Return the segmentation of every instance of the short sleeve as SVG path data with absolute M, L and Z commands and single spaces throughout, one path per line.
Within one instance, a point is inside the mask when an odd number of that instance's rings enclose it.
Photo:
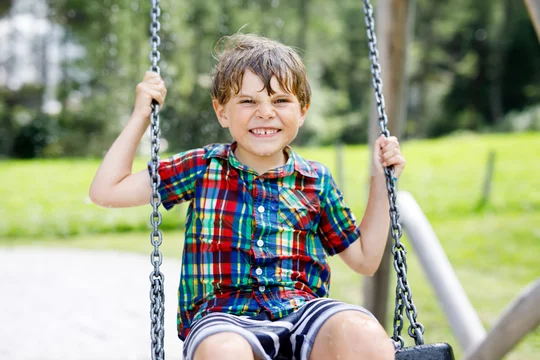
M 330 173 L 328 172 L 322 176 L 323 184 L 324 194 L 321 200 L 321 215 L 318 230 L 318 234 L 326 251 L 330 255 L 334 255 L 343 251 L 347 248 L 360 237 L 360 230 L 354 215 L 344 201 L 342 193 L 337 187 Z
M 158 168 L 158 172 L 161 181 L 158 187 L 158 191 L 161 196 L 162 203 L 165 209 L 169 210 L 177 204 L 191 200 L 195 192 L 196 181 L 202 172 L 203 174 L 207 166 L 206 160 L 204 156 L 206 152 L 204 149 L 196 149 L 176 154 L 165 160 L 160 161 Z M 148 162 L 148 170 L 151 177 L 152 171 L 151 162 Z

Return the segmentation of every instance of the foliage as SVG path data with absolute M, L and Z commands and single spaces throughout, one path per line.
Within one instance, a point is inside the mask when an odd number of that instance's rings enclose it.
M 12 156 L 18 158 L 33 158 L 42 155 L 44 149 L 52 142 L 53 131 L 51 131 L 53 120 L 45 114 L 41 113 L 28 124 L 21 126 L 16 136 L 14 137 L 12 151 Z
M 13 0 L 6 0 L 1 3 L 0 4 L 0 17 L 4 15 L 4 14 L 8 12 L 12 5 Z
M 0 88 L 0 137 L 3 141 L 0 144 L 0 155 L 7 155 L 15 157 L 29 158 L 40 156 L 43 150 L 48 144 L 54 140 L 54 120 L 50 118 L 40 110 L 41 98 L 43 90 L 43 86 L 27 85 L 15 92 Z
M 419 62 L 412 75 L 411 87 L 419 89 L 422 94 L 417 107 L 420 111 L 431 108 L 428 121 L 423 122 L 421 128 L 412 128 L 416 131 L 420 130 L 422 136 L 438 136 L 457 130 L 480 130 L 497 128 L 507 112 L 538 103 L 540 96 L 540 50 L 537 45 L 538 41 L 527 12 L 522 1 L 503 0 L 495 1 L 472 1 L 463 0 L 437 5 L 428 0 L 419 0 L 418 5 L 416 31 L 414 36 L 420 35 L 414 43 Z M 440 87 L 431 103 L 425 103 L 428 92 Z M 441 81 L 447 86 L 440 86 Z
M 513 111 L 506 114 L 501 124 L 500 125 L 501 131 L 505 131 L 520 132 L 531 130 L 540 131 L 540 105 L 537 105 L 526 108 L 521 111 Z
M 213 47 L 220 37 L 240 31 L 259 33 L 297 47 L 306 62 L 314 93 L 309 116 L 297 144 L 364 143 L 367 138 L 367 120 L 371 114 L 372 92 L 362 2 L 350 0 L 325 1 L 321 0 L 224 0 L 217 3 L 207 0 L 161 0 L 161 70 L 169 89 L 167 102 L 162 114 L 162 129 L 171 149 L 178 150 L 229 140 L 228 132 L 219 127 L 211 107 L 209 81 L 214 60 L 212 56 Z M 501 125 L 505 115 L 535 105 L 540 99 L 540 49 L 523 1 L 458 0 L 442 4 L 429 0 L 417 0 L 409 60 L 408 120 L 404 137 L 415 138 L 439 136 L 459 130 L 489 131 L 513 128 Z M 82 0 L 48 0 L 49 8 L 48 19 L 62 28 L 62 45 L 61 80 L 55 93 L 62 106 L 60 113 L 50 114 L 49 143 L 25 152 L 36 156 L 102 155 L 129 118 L 133 104 L 135 87 L 150 66 L 148 33 L 150 2 L 127 0 L 86 1 Z M 9 89 L 0 86 L 0 156 L 14 156 L 13 140 L 22 129 L 13 126 L 14 107 L 6 105 L 4 98 L 26 99 L 29 88 Z M 35 118 L 41 115 L 46 87 L 31 85 L 39 89 L 38 103 L 20 105 Z

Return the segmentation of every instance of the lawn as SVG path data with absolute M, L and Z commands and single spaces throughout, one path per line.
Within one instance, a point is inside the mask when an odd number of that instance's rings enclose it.
M 400 189 L 413 194 L 433 226 L 465 290 L 486 328 L 492 325 L 508 303 L 527 285 L 540 275 L 540 192 L 539 187 L 540 133 L 514 135 L 464 135 L 434 140 L 410 141 L 401 144 L 407 160 L 406 169 L 398 184 Z M 117 209 L 103 209 L 91 204 L 86 193 L 100 159 L 62 159 L 64 160 L 0 161 L 1 184 L 0 225 L 0 246 L 38 245 L 114 249 L 150 253 L 148 230 L 149 208 Z M 353 146 L 344 148 L 344 179 L 339 178 L 334 148 L 305 148 L 297 149 L 303 156 L 326 163 L 333 171 L 344 191 L 347 201 L 360 218 L 365 202 L 369 155 L 366 146 Z M 409 276 L 420 321 L 426 326 L 426 342 L 446 341 L 453 344 L 458 355 L 461 351 L 417 262 L 413 249 L 409 246 Z M 361 304 L 361 277 L 354 275 L 336 259 L 332 259 L 333 276 L 332 297 Z M 180 257 L 184 207 L 164 214 L 164 250 L 166 256 Z M 540 352 L 540 332 L 537 328 L 506 359 L 535 360 Z M 496 155 L 489 202 L 480 210 L 477 206 L 481 196 L 489 151 L 495 151 Z M 138 159 L 134 168 L 144 168 L 146 159 Z

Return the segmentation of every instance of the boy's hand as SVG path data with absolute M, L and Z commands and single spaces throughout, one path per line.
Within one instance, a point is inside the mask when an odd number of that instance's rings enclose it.
M 152 110 L 151 106 L 153 98 L 162 106 L 164 102 L 167 92 L 165 84 L 160 75 L 152 71 L 147 71 L 144 76 L 143 81 L 138 84 L 136 88 L 136 98 L 134 108 L 134 113 L 147 119 L 150 117 Z
M 384 174 L 384 167 L 394 166 L 394 177 L 399 178 L 403 171 L 405 164 L 405 159 L 401 153 L 399 143 L 396 137 L 392 136 L 387 138 L 382 134 L 375 142 L 373 152 L 373 175 L 377 175 Z

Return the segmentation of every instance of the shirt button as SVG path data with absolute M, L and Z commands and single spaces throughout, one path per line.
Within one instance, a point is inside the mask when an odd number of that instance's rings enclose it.
M 261 275 L 263 272 L 261 268 L 257 268 L 255 272 L 256 272 L 257 275 Z
M 265 210 L 264 206 L 260 205 L 262 206 L 259 206 L 257 210 L 259 211 L 257 212 L 263 213 Z
M 265 286 L 259 286 L 259 290 L 260 292 L 264 292 L 266 290 Z
M 258 246 L 261 247 L 265 244 L 264 243 L 262 240 L 258 240 L 257 243 Z

